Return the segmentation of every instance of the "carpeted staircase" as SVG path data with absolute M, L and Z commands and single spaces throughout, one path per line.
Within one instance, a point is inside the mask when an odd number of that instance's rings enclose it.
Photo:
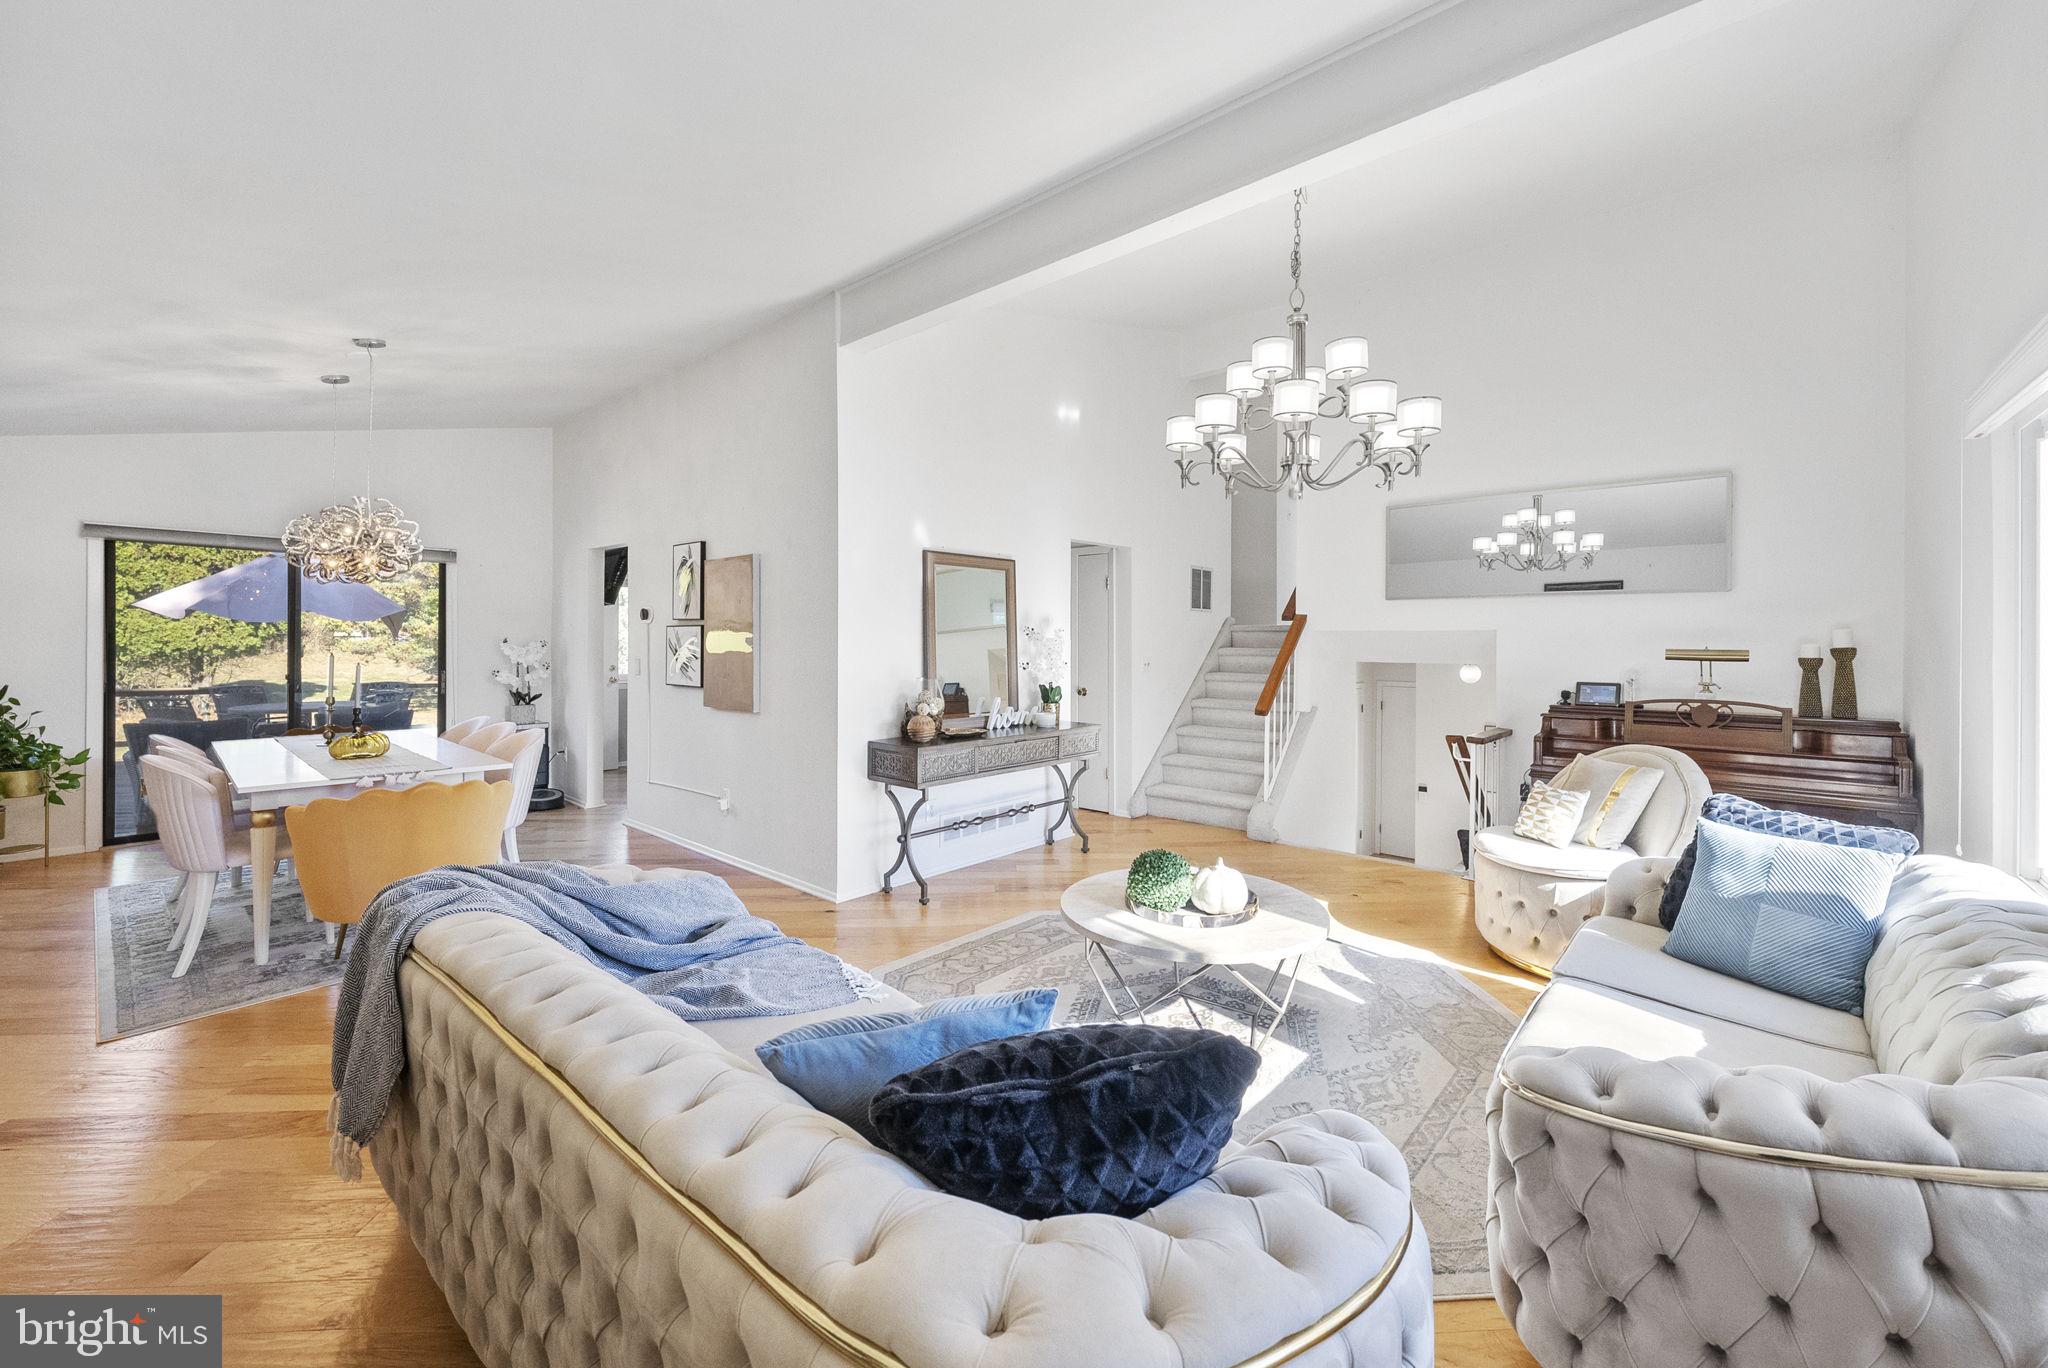
M 1261 786 L 1264 721 L 1253 710 L 1288 629 L 1283 626 L 1232 626 L 1228 643 L 1215 651 L 1188 707 L 1188 715 L 1174 729 L 1171 750 L 1160 759 L 1160 776 L 1145 788 L 1145 809 L 1149 814 L 1244 830 Z

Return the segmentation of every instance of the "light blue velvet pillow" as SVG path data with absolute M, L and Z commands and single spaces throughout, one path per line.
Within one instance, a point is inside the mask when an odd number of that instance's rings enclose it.
M 845 1122 L 873 1142 L 880 1143 L 868 1117 L 869 1102 L 887 1081 L 970 1046 L 1045 1029 L 1057 1002 L 1057 989 L 1041 988 L 939 1001 L 911 1011 L 840 1017 L 798 1028 L 765 1041 L 755 1051 L 771 1074 L 819 1109 Z
M 1892 878 L 1903 857 L 1891 852 L 1827 844 L 1749 831 L 1715 822 L 1698 823 L 1697 859 L 1681 910 L 1664 950 L 1675 957 L 1771 989 L 1843 1011 L 1862 1014 L 1865 967 L 1876 946 Z

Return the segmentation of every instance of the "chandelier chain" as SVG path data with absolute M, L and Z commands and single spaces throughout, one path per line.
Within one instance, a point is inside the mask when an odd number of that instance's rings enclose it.
M 1290 294 L 1290 308 L 1292 312 L 1300 313 L 1305 306 L 1305 295 L 1301 286 L 1302 264 L 1302 225 L 1305 188 L 1297 188 L 1295 192 L 1293 216 L 1293 241 L 1290 264 L 1293 287 Z

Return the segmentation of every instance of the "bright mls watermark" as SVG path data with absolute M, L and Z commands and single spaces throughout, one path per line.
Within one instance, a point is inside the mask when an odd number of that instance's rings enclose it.
M 115 1368 L 144 1364 L 156 1368 L 221 1368 L 222 1298 L 202 1295 L 125 1296 L 83 1295 L 0 1296 L 0 1362 L 11 1368 L 35 1368 L 86 1361 Z

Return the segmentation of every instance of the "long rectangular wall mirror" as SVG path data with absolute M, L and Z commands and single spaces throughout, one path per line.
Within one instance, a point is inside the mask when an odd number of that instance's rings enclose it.
M 963 688 L 972 706 L 996 695 L 1011 707 L 1019 704 L 1015 572 L 1014 560 L 928 550 L 924 552 L 924 675 Z
M 1543 487 L 1386 508 L 1386 594 L 1389 599 L 1513 596 L 1564 593 L 1636 593 L 1726 591 L 1730 586 L 1732 476 L 1721 473 L 1623 484 Z M 1514 568 L 1532 552 L 1541 553 L 1542 569 Z M 1483 540 L 1494 546 L 1489 569 L 1476 544 Z M 1534 536 L 1523 528 L 1528 514 L 1540 509 Z M 1583 562 L 1589 536 L 1599 539 L 1590 565 Z M 1569 555 L 1555 543 L 1565 530 L 1572 534 Z

